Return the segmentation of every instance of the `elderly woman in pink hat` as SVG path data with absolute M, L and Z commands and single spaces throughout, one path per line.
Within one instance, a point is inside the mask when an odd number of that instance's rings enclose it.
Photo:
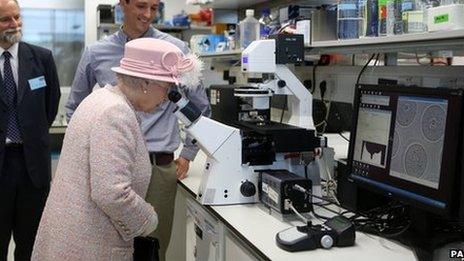
M 115 86 L 109 86 L 95 91 L 83 101 L 77 109 L 67 129 L 57 169 L 39 227 L 32 256 L 33 260 L 132 260 L 134 237 L 148 235 L 158 226 L 157 214 L 151 205 L 144 200 L 151 174 L 151 167 L 147 150 L 141 130 L 137 112 L 150 112 L 166 100 L 167 90 L 174 85 L 198 86 L 201 63 L 193 56 L 185 57 L 180 49 L 171 43 L 162 40 L 150 38 L 141 38 L 128 42 L 125 46 L 125 52 L 119 67 L 111 68 L 117 75 L 119 83 Z

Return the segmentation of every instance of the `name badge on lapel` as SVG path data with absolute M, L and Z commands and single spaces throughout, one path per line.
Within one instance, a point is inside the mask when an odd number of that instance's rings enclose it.
M 34 90 L 39 89 L 45 87 L 46 87 L 46 83 L 45 78 L 44 76 L 41 76 L 31 79 L 28 80 L 29 85 L 31 90 Z

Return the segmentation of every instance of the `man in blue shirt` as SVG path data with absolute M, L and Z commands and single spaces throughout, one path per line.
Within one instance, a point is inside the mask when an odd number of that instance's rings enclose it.
M 160 240 L 160 259 L 165 260 L 165 253 L 169 243 L 171 232 L 174 208 L 174 203 L 176 191 L 176 180 L 185 178 L 189 167 L 189 162 L 193 160 L 198 151 L 197 146 L 193 145 L 191 139 L 187 136 L 179 157 L 173 161 L 173 152 L 177 150 L 180 144 L 179 128 L 177 119 L 174 114 L 175 104 L 168 102 L 163 102 L 153 113 L 140 115 L 142 120 L 142 128 L 152 163 L 152 177 L 146 198 L 148 202 L 152 203 L 159 216 L 159 225 L 153 236 Z M 157 11 L 159 0 L 120 0 L 120 4 L 124 14 L 124 23 L 119 31 L 94 44 L 87 46 L 80 60 L 71 89 L 69 100 L 66 105 L 68 122 L 75 110 L 82 100 L 91 93 L 97 83 L 101 88 L 106 84 L 116 84 L 116 77 L 110 68 L 119 66 L 119 62 L 123 55 L 125 43 L 133 39 L 144 37 L 151 37 L 168 41 L 176 45 L 185 53 L 190 52 L 186 44 L 178 39 L 154 29 L 151 25 Z M 198 88 L 182 89 L 186 97 L 200 108 L 206 116 L 210 116 L 210 106 L 204 88 L 200 85 Z

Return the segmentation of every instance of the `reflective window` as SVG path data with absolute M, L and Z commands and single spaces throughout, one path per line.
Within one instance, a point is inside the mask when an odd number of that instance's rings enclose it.
M 53 53 L 61 86 L 71 86 L 77 66 L 83 50 L 85 37 L 84 16 L 84 9 L 42 9 L 22 8 L 21 12 L 23 23 L 23 41 L 50 49 Z

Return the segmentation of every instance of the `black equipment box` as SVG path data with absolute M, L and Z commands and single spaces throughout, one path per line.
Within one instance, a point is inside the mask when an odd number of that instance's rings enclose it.
M 276 59 L 276 64 L 289 64 L 300 63 L 304 61 L 304 36 L 300 34 L 295 34 L 291 35 L 285 34 L 278 34 L 270 37 L 275 39 L 276 43 L 276 53 L 275 51 Z
M 266 170 L 260 173 L 259 192 L 260 201 L 267 207 L 271 208 L 282 214 L 293 214 L 293 212 L 290 208 L 290 202 L 299 213 L 311 212 L 312 208 L 312 203 L 310 195 L 297 191 L 292 188 L 295 185 L 299 185 L 311 193 L 312 189 L 312 181 L 299 176 L 286 170 Z
M 320 140 L 316 135 L 314 130 L 309 130 L 287 124 L 270 121 L 270 110 L 258 110 L 250 108 L 246 101 L 243 101 L 241 97 L 234 96 L 234 90 L 238 87 L 231 85 L 212 85 L 208 90 L 212 113 L 211 118 L 225 124 L 233 126 L 238 128 L 245 132 L 245 136 L 249 136 L 254 139 L 265 141 L 251 144 L 259 144 L 259 148 L 266 148 L 265 151 L 260 150 L 259 153 L 266 152 L 266 160 L 258 162 L 256 160 L 246 161 L 250 158 L 263 158 L 256 155 L 256 151 L 250 150 L 247 142 L 251 139 L 247 137 L 243 142 L 244 153 L 247 154 L 242 157 L 245 163 L 249 162 L 253 165 L 269 165 L 274 159 L 270 153 L 311 151 L 320 146 Z M 259 115 L 265 122 L 256 122 L 241 120 L 248 118 L 250 114 Z M 270 141 L 272 144 L 270 148 L 267 143 Z
M 316 135 L 314 130 L 310 130 L 287 124 L 283 123 L 275 122 L 271 121 L 266 124 L 260 124 L 249 122 L 242 121 L 237 124 L 240 129 L 246 128 L 253 131 L 258 134 L 271 136 L 273 140 L 276 152 L 293 152 L 312 151 L 316 148 L 321 146 L 321 140 Z

